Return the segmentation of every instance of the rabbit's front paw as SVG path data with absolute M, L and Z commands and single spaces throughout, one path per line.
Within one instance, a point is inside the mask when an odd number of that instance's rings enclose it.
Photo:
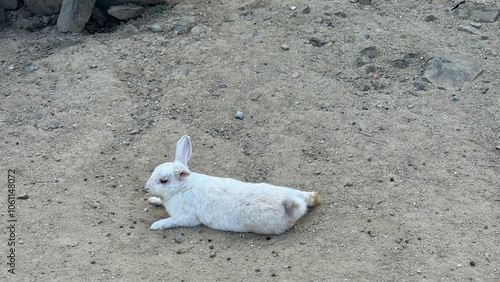
M 162 200 L 160 198 L 156 197 L 152 197 L 148 198 L 149 203 L 153 205 L 160 206 L 164 205 L 163 204 Z
M 155 230 L 160 230 L 168 228 L 168 219 L 163 219 L 155 222 L 151 225 L 150 229 Z

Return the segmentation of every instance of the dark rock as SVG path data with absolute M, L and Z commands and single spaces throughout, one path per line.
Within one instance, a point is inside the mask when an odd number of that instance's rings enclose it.
M 457 58 L 447 57 L 441 57 L 437 56 L 432 58 L 428 62 L 423 76 L 432 83 L 439 87 L 442 87 L 446 89 L 454 89 L 459 88 L 477 78 L 483 71 L 480 66 L 473 62 L 462 60 Z
M 185 21 L 180 20 L 176 20 L 172 22 L 172 29 L 175 31 L 180 32 L 184 31 L 188 29 L 188 23 Z
M 360 55 L 356 60 L 357 66 L 359 67 L 363 66 L 372 62 L 372 60 L 376 55 L 376 48 L 373 46 L 363 49 L 360 53 Z
M 427 22 L 432 22 L 436 20 L 437 18 L 433 15 L 428 15 L 423 19 Z
M 96 0 L 64 0 L 62 4 L 61 10 L 57 22 L 57 27 L 60 32 L 68 32 L 77 33 L 81 32 L 84 28 L 90 17 Z
M 473 34 L 478 35 L 480 35 L 480 31 L 476 28 L 472 26 L 464 25 L 465 26 L 461 26 L 457 27 L 457 30 L 462 31 Z
M 319 38 L 315 37 L 312 37 L 310 38 L 308 43 L 316 47 L 321 47 L 327 44 L 327 41 L 325 41 Z
M 306 7 L 302 10 L 302 14 L 310 14 L 311 10 L 312 9 L 308 6 Z
M 19 6 L 19 1 L 17 0 L 4 0 L 0 1 L 0 8 L 7 9 L 5 10 L 13 9 L 17 9 Z
M 99 7 L 95 6 L 94 7 L 92 10 L 91 17 L 95 22 L 101 26 L 105 26 L 104 25 L 108 18 L 107 17 L 105 14 Z
M 58 14 L 61 8 L 63 0 L 42 0 L 44 1 L 38 0 L 24 0 L 25 4 L 26 4 L 27 8 L 35 14 L 40 15 L 44 15 L 48 16 Z
M 359 0 L 358 2 L 363 5 L 370 5 L 372 4 L 372 0 Z
M 134 4 L 128 4 L 130 5 L 125 5 L 111 6 L 108 10 L 108 14 L 116 18 L 121 20 L 125 20 L 125 21 L 136 17 L 140 15 L 140 14 L 146 10 L 142 7 Z
M 0 8 L 0 23 L 1 23 L 5 22 L 7 18 L 6 11 L 2 8 Z

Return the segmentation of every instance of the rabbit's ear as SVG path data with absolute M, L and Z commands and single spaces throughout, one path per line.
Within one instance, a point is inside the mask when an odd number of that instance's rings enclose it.
M 191 172 L 190 171 L 187 166 L 184 165 L 179 163 L 174 163 L 174 176 L 178 178 L 179 179 L 183 180 L 184 178 L 189 176 Z
M 175 161 L 179 162 L 187 166 L 187 162 L 189 159 L 191 155 L 192 151 L 192 146 L 190 137 L 186 135 L 184 135 L 178 140 L 176 148 Z

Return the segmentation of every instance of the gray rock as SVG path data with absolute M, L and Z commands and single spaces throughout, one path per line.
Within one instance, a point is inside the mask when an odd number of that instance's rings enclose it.
M 61 8 L 63 0 L 24 0 L 25 4 L 26 4 L 27 8 L 35 14 L 40 15 L 44 15 L 48 16 L 58 14 Z
M 269 5 L 271 1 L 269 0 L 249 0 L 251 1 L 247 1 L 239 6 L 238 9 L 239 10 L 249 10 L 263 8 Z
M 262 94 L 263 93 L 258 90 L 252 90 L 250 93 L 250 99 L 253 101 L 257 101 Z
M 184 235 L 180 234 L 176 234 L 174 238 L 175 242 L 179 243 L 179 244 L 185 241 L 185 239 L 186 239 Z
M 194 35 L 198 35 L 207 31 L 208 29 L 208 27 L 207 26 L 203 24 L 198 24 L 200 25 L 197 25 L 192 28 L 191 29 L 191 33 Z
M 457 27 L 457 30 L 462 31 L 473 34 L 478 35 L 482 34 L 481 33 L 478 29 L 472 26 L 466 25 L 461 26 Z
M 125 21 L 136 17 L 140 15 L 140 14 L 146 10 L 142 7 L 134 4 L 128 4 L 130 5 L 125 5 L 111 6 L 108 10 L 108 14 L 116 18 L 121 20 L 125 20 Z
M 96 0 L 64 0 L 62 4 L 61 10 L 59 16 L 57 20 L 57 29 L 61 32 L 67 32 L 78 33 L 83 30 L 90 17 Z
M 333 13 L 333 14 L 338 17 L 345 18 L 346 18 L 346 15 L 344 11 L 340 10 L 336 11 Z
M 19 6 L 19 1 L 17 0 L 4 0 L 0 1 L 0 8 L 7 9 L 5 10 L 12 9 L 17 9 Z
M 454 10 L 454 15 L 455 15 L 461 18 L 470 19 L 479 22 L 493 22 L 497 20 L 500 13 L 500 8 L 490 5 L 475 3 L 466 2 L 458 6 L 458 8 Z
M 372 0 L 359 0 L 358 2 L 363 5 L 370 5 L 372 4 Z
M 376 49 L 374 46 L 370 46 L 370 47 L 365 48 L 360 52 L 360 56 L 357 58 L 356 63 L 357 61 L 357 66 L 360 67 L 365 65 L 371 63 L 373 58 L 375 58 L 376 54 Z
M 162 32 L 163 30 L 163 29 L 159 24 L 155 23 L 156 24 L 153 24 L 147 27 L 153 32 Z
M 423 75 L 426 79 L 435 85 L 447 89 L 456 89 L 461 87 L 467 83 L 472 81 L 478 77 L 483 71 L 480 66 L 472 62 L 456 58 L 437 56 L 429 60 Z
M 173 30 L 179 32 L 187 30 L 188 26 L 188 23 L 186 21 L 180 20 L 176 20 L 172 22 L 172 26 Z

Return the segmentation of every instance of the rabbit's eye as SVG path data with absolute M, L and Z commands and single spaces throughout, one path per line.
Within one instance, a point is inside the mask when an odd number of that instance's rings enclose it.
M 168 183 L 168 178 L 166 177 L 162 177 L 159 179 L 159 183 L 164 184 Z

